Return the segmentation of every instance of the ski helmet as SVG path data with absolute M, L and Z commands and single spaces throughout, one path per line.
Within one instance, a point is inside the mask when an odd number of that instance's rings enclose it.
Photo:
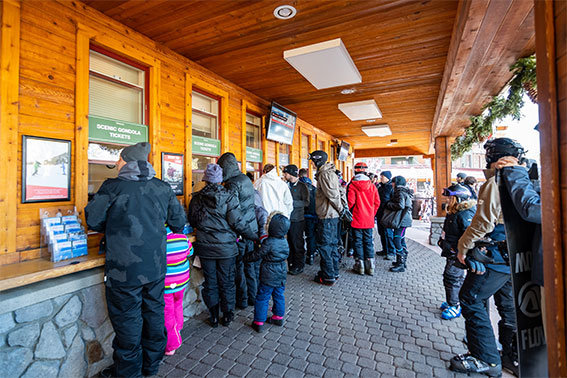
M 498 138 L 494 139 L 491 139 L 486 142 L 484 146 L 486 153 L 485 158 L 487 163 L 487 167 L 489 167 L 491 163 L 498 161 L 501 157 L 512 156 L 521 159 L 525 152 L 524 148 L 517 142 L 509 138 Z
M 309 159 L 313 161 L 316 167 L 319 168 L 326 163 L 328 158 L 328 154 L 324 151 L 320 150 L 315 150 L 317 151 L 313 151 L 309 156 Z
M 356 163 L 354 167 L 354 172 L 357 173 L 365 173 L 368 168 L 367 164 L 363 162 L 358 162 L 360 163 Z
M 459 184 L 454 184 L 446 188 L 444 188 L 442 195 L 448 197 L 452 196 L 456 197 L 459 202 L 461 201 L 465 201 L 470 199 L 471 195 L 470 191 L 465 187 Z

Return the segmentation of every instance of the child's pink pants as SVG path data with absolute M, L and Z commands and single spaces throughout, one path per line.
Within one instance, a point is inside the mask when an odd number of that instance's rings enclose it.
M 165 305 L 165 326 L 167 330 L 167 336 L 166 353 L 177 349 L 182 345 L 181 333 L 180 335 L 183 325 L 183 299 L 184 289 L 178 292 L 164 295 Z

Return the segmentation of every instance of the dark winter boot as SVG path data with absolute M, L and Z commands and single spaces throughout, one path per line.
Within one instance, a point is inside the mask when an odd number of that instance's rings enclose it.
M 374 271 L 374 267 L 375 263 L 373 258 L 369 259 L 366 259 L 364 260 L 364 264 L 365 274 L 372 276 L 373 276 Z
M 398 265 L 394 266 L 391 268 L 390 269 L 391 272 L 405 272 L 406 266 L 406 262 L 407 254 L 402 251 L 401 253 L 397 255 L 397 259 L 399 257 L 400 262 Z
M 312 265 L 313 263 L 313 255 L 310 254 L 306 256 L 306 261 L 304 262 L 308 265 Z
M 221 320 L 221 324 L 226 327 L 227 326 L 234 320 L 234 315 L 233 311 L 228 311 L 224 313 L 223 312 L 223 316 Z
M 362 260 L 357 260 L 359 259 L 355 260 L 355 263 L 353 267 L 353 271 L 358 274 L 360 275 L 364 275 L 364 268 Z
M 251 325 L 254 330 L 259 333 L 265 332 L 264 331 L 264 323 L 262 323 L 254 321 Z
M 395 261 L 393 261 L 391 265 L 393 266 L 391 267 L 396 267 L 400 265 L 401 263 L 401 254 L 397 253 L 396 253 L 395 257 L 396 257 Z
M 209 321 L 209 325 L 214 328 L 218 327 L 219 319 L 219 305 L 217 304 L 209 309 L 210 314 Z

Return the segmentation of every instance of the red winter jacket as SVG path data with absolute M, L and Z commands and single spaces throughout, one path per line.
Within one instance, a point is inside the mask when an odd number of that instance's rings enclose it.
M 348 188 L 348 206 L 351 210 L 353 215 L 353 220 L 351 226 L 358 229 L 366 229 L 373 228 L 375 216 L 380 205 L 379 195 L 375 186 L 365 174 L 357 174 L 353 179 Z

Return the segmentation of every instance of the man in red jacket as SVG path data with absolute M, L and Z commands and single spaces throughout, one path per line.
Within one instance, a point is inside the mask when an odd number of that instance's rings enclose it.
M 365 173 L 361 172 L 356 174 L 349 186 L 348 195 L 348 206 L 353 215 L 353 220 L 351 224 L 353 238 L 355 262 L 353 269 L 355 273 L 373 275 L 374 267 L 374 256 L 373 237 L 374 219 L 380 204 L 380 201 L 376 187 Z

